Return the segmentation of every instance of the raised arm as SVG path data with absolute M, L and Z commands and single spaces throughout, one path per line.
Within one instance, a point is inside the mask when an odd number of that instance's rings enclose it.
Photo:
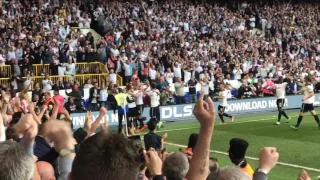
M 28 110 L 37 124 L 42 124 L 41 119 L 39 119 L 39 118 L 36 114 L 34 110 L 35 107 L 34 106 L 31 102 L 28 106 Z
M 105 116 L 107 113 L 107 109 L 103 107 L 100 110 L 99 116 L 97 118 L 91 125 L 90 129 L 89 129 L 87 137 L 90 137 L 96 130 L 99 126 L 101 121 Z
M 7 126 L 9 120 L 8 119 L 7 113 L 8 105 L 10 99 L 10 95 L 7 94 L 3 91 L 1 91 L 2 97 L 3 97 L 2 102 L 1 114 L 2 118 L 1 117 L 2 121 L 2 124 L 3 122 L 4 126 Z
M 208 103 L 207 103 L 203 101 L 204 95 L 202 92 L 195 107 L 193 111 L 194 114 L 200 124 L 200 131 L 198 140 L 195 148 L 193 154 L 192 160 L 190 164 L 190 168 L 187 176 L 188 180 L 206 180 L 207 177 L 209 173 L 209 153 L 212 135 L 214 129 L 215 115 L 215 111 L 214 104 L 210 97 L 208 99 Z

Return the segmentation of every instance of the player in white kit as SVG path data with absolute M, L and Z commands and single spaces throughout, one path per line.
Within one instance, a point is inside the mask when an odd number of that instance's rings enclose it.
M 281 116 L 283 115 L 287 120 L 287 124 L 288 123 L 290 118 L 288 117 L 283 108 L 285 103 L 286 88 L 288 83 L 287 82 L 283 82 L 283 78 L 281 77 L 280 77 L 274 87 L 275 89 L 277 101 L 276 102 L 278 110 L 278 121 L 274 124 L 279 125 L 280 125 Z
M 220 91 L 218 95 L 218 96 L 213 97 L 219 99 L 220 103 L 220 105 L 218 107 L 218 113 L 220 120 L 221 118 L 221 123 L 219 123 L 223 125 L 227 123 L 225 122 L 223 117 L 226 116 L 224 117 L 229 117 L 232 123 L 234 119 L 234 116 L 232 116 L 228 114 L 225 113 L 225 109 L 227 105 L 227 101 L 228 89 L 231 89 L 231 87 L 224 85 L 226 84 L 221 83 L 220 86 Z
M 314 108 L 313 104 L 315 100 L 314 91 L 314 86 L 313 86 L 311 78 L 308 76 L 306 77 L 305 78 L 306 86 L 296 93 L 303 92 L 304 94 L 304 96 L 302 100 L 302 106 L 301 108 L 299 117 L 295 126 L 292 125 L 291 128 L 298 130 L 302 121 L 304 113 L 309 111 L 314 117 L 315 121 L 316 121 L 319 128 L 320 128 L 320 123 L 319 118 L 314 109 Z

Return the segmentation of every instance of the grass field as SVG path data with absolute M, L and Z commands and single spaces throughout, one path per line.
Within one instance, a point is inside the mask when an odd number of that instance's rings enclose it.
M 298 111 L 295 113 L 288 113 L 291 118 L 290 123 L 286 123 L 284 118 L 282 121 L 281 125 L 275 125 L 277 113 L 262 113 L 254 117 L 238 118 L 236 117 L 234 122 L 229 122 L 225 125 L 219 125 L 219 118 L 216 119 L 216 124 L 212 139 L 211 148 L 211 156 L 218 158 L 220 166 L 224 166 L 231 165 L 231 163 L 226 153 L 227 153 L 229 146 L 229 140 L 235 137 L 246 139 L 250 144 L 246 154 L 248 157 L 248 161 L 251 165 L 254 168 L 258 167 L 258 162 L 259 152 L 262 147 L 271 146 L 277 147 L 277 149 L 280 154 L 279 164 L 271 172 L 269 176 L 271 180 L 290 180 L 297 179 L 298 175 L 302 168 L 306 169 L 312 179 L 317 179 L 316 177 L 320 175 L 320 140 L 319 136 L 320 132 L 312 116 L 306 115 L 298 131 L 291 129 L 289 125 L 295 124 L 297 119 Z M 159 134 L 168 133 L 168 137 L 165 146 L 170 152 L 176 151 L 188 144 L 188 138 L 191 133 L 199 133 L 199 123 L 194 123 L 174 124 L 166 123 L 164 128 L 158 131 Z

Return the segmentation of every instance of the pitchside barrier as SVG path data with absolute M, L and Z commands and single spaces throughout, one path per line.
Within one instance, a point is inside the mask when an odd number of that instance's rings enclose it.
M 263 111 L 268 111 L 277 110 L 276 101 L 276 97 L 266 97 L 262 98 L 257 98 L 237 100 L 230 100 L 226 108 L 226 112 L 228 112 L 231 114 L 239 114 Z M 188 119 L 192 119 L 193 115 L 192 111 L 193 111 L 194 104 L 186 104 L 182 105 L 160 106 L 161 120 L 164 121 L 182 121 Z M 303 95 L 294 95 L 290 96 L 287 96 L 285 100 L 284 109 L 295 109 L 301 107 Z M 86 113 L 75 113 L 71 115 L 73 122 L 73 128 L 76 129 L 80 127 L 83 127 Z M 118 115 L 109 110 L 106 116 L 109 126 L 118 125 Z M 315 105 L 319 105 L 320 101 L 320 94 L 315 94 Z M 148 107 L 144 109 L 143 115 L 149 119 L 149 109 Z M 94 121 L 97 116 L 98 116 L 99 112 L 92 112 L 93 117 Z M 217 101 L 215 104 L 216 111 L 217 113 L 217 108 L 219 104 Z M 103 119 L 100 123 L 104 123 Z

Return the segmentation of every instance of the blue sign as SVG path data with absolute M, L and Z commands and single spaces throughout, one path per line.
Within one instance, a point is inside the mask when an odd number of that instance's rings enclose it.
M 268 111 L 277 109 L 276 102 L 276 97 L 267 97 L 263 98 L 257 98 L 237 100 L 229 100 L 225 111 L 231 114 L 236 114 L 252 112 L 257 111 Z M 168 121 L 175 121 L 184 120 L 188 118 L 193 118 L 193 110 L 194 104 L 185 104 L 183 105 L 161 106 L 160 108 L 161 120 Z M 301 107 L 303 95 L 295 95 L 291 96 L 287 96 L 285 101 L 284 108 L 289 109 L 299 108 Z M 86 113 L 76 113 L 71 115 L 73 122 L 74 128 L 76 129 L 84 126 L 85 119 Z M 106 119 L 107 119 L 109 125 L 118 125 L 118 115 L 116 112 L 114 115 L 113 111 L 108 111 Z M 315 105 L 320 105 L 320 98 L 319 94 L 315 94 Z M 143 116 L 149 118 L 149 114 L 150 108 L 145 108 L 144 111 Z M 98 116 L 100 112 L 92 112 L 94 121 Z M 215 102 L 216 113 L 219 102 Z M 103 119 L 100 123 L 104 123 Z

